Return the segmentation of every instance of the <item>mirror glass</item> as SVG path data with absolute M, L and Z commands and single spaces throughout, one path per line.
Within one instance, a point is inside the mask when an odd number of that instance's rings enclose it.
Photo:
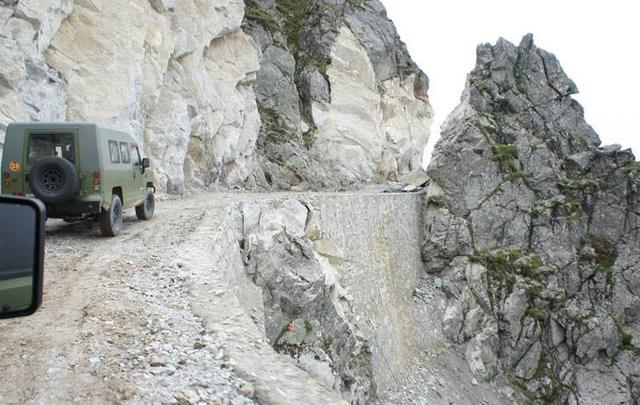
M 33 206 L 1 201 L 0 206 L 0 315 L 6 316 L 29 309 L 33 305 L 34 293 L 34 277 L 37 266 L 35 262 L 37 258 L 37 211 Z

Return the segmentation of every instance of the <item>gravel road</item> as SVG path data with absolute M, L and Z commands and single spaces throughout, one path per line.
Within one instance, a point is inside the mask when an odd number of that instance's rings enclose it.
M 160 196 L 152 221 L 138 221 L 132 211 L 126 215 L 123 234 L 114 238 L 102 238 L 97 225 L 87 222 L 68 224 L 58 220 L 47 222 L 44 295 L 43 307 L 34 316 L 0 322 L 0 365 L 0 404 L 116 403 L 211 404 L 237 405 L 258 403 L 297 404 L 345 404 L 338 393 L 321 385 L 296 366 L 289 358 L 275 353 L 228 285 L 228 269 L 243 266 L 235 236 L 225 230 L 232 220 L 227 211 L 238 203 L 306 196 L 302 193 L 251 194 L 247 193 L 203 193 L 181 198 Z M 382 395 L 378 403 L 476 403 L 464 399 L 475 398 L 480 403 L 509 403 L 492 389 L 480 396 L 475 388 L 447 382 L 459 380 L 458 371 L 447 356 L 418 362 L 432 367 L 415 365 L 400 376 L 397 385 Z
M 56 220 L 47 221 L 44 293 L 43 307 L 34 316 L 0 322 L 0 365 L 0 403 L 199 403 L 253 403 L 253 387 L 235 374 L 223 347 L 207 331 L 201 318 L 192 311 L 189 290 L 192 281 L 176 259 L 177 252 L 207 214 L 214 223 L 228 204 L 247 197 L 237 194 L 202 194 L 184 198 L 162 198 L 152 221 L 138 221 L 132 211 L 126 216 L 123 234 L 115 238 L 100 237 L 98 226 L 85 222 L 69 224 Z

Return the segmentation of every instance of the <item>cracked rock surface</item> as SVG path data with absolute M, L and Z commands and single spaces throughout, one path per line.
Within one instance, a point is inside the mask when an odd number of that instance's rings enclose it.
M 428 78 L 411 59 L 392 22 L 388 19 L 383 5 L 377 0 L 246 0 L 244 31 L 254 39 L 263 53 L 255 84 L 256 98 L 262 123 L 258 140 L 262 172 L 258 171 L 253 180 L 260 185 L 279 188 L 346 188 L 375 181 L 396 180 L 398 176 L 420 169 L 423 150 L 429 137 L 432 111 L 428 98 Z
M 253 40 L 240 29 L 244 8 L 241 0 L 218 0 L 214 7 L 195 0 L 45 0 L 1 0 L 0 5 L 0 55 L 4 61 L 0 71 L 0 154 L 3 146 L 4 130 L 11 121 L 47 121 L 96 122 L 116 126 L 131 133 L 151 159 L 157 186 L 164 191 L 181 193 L 190 188 L 203 188 L 214 183 L 231 187 L 243 184 L 252 171 L 253 157 L 260 121 L 252 85 L 259 66 L 259 51 Z
M 365 183 L 392 180 L 419 169 L 423 150 L 429 136 L 432 113 L 427 94 L 428 77 L 413 63 L 379 0 L 217 0 L 213 3 L 196 0 L 0 0 L 0 55 L 4 62 L 0 68 L 0 155 L 2 151 L 6 126 L 13 121 L 48 121 L 95 122 L 115 126 L 131 133 L 151 159 L 158 189 L 176 194 L 207 188 L 284 189 L 353 189 Z
M 503 376 L 530 399 L 562 403 L 637 403 L 640 392 L 640 274 L 638 266 L 640 205 L 640 167 L 631 152 L 616 146 L 600 147 L 599 137 L 584 119 L 582 107 L 571 97 L 578 89 L 566 75 L 554 55 L 535 46 L 531 35 L 526 35 L 518 47 L 501 38 L 495 45 L 486 44 L 478 46 L 476 68 L 470 73 L 461 103 L 447 120 L 427 173 L 432 177 L 427 204 L 427 235 L 422 251 L 427 270 L 438 282 L 447 302 L 441 326 L 447 338 L 463 347 L 469 368 L 481 381 Z
M 243 237 L 242 244 L 246 272 L 255 285 L 262 290 L 265 335 L 276 351 L 294 358 L 297 365 L 326 386 L 342 393 L 343 398 L 354 404 L 366 403 L 373 395 L 372 380 L 371 350 L 363 334 L 356 325 L 347 292 L 340 283 L 341 276 L 330 260 L 340 260 L 341 253 L 332 253 L 328 246 L 314 250 L 314 244 L 307 234 L 312 216 L 308 207 L 297 199 L 290 199 L 278 204 L 242 204 Z M 334 245 L 330 245 L 336 251 L 340 250 Z

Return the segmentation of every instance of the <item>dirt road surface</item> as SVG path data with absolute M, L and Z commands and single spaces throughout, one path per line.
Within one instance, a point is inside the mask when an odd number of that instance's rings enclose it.
M 202 194 L 186 198 L 173 198 L 158 202 L 156 214 L 152 221 L 138 221 L 132 211 L 126 215 L 123 234 L 115 238 L 100 237 L 98 226 L 83 222 L 69 224 L 56 220 L 47 222 L 44 294 L 43 306 L 34 316 L 0 322 L 0 365 L 0 403 L 177 403 L 252 403 L 253 387 L 235 374 L 223 347 L 207 332 L 202 320 L 191 311 L 189 286 L 192 282 L 175 259 L 182 245 L 207 214 L 214 223 L 228 204 L 244 197 L 232 194 Z
M 122 236 L 111 238 L 100 237 L 99 226 L 90 222 L 67 223 L 52 219 L 46 225 L 46 244 L 44 298 L 42 308 L 31 317 L 0 321 L 0 404 L 98 404 L 109 403 L 142 404 L 228 404 L 237 405 L 258 403 L 291 404 L 345 404 L 339 393 L 321 384 L 296 366 L 291 359 L 272 350 L 261 331 L 229 285 L 228 274 L 245 274 L 237 233 L 229 232 L 238 217 L 229 214 L 238 203 L 311 196 L 306 193 L 203 193 L 181 198 L 160 196 L 152 221 L 138 221 L 133 212 L 127 213 Z M 499 390 L 474 388 L 477 383 L 465 384 L 461 374 L 469 374 L 462 356 L 453 356 L 446 350 L 419 361 L 400 377 L 397 385 L 381 396 L 380 404 L 483 403 L 475 399 L 491 398 L 484 403 L 512 403 Z M 335 194 L 325 193 L 322 198 L 335 198 Z

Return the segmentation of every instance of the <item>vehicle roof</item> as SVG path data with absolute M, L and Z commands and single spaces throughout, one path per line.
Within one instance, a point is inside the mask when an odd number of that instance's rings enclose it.
M 68 122 L 16 122 L 8 124 L 7 130 L 12 129 L 49 129 L 53 130 L 76 129 L 105 129 L 124 133 L 128 133 L 128 132 L 116 126 L 107 124 L 90 123 Z

